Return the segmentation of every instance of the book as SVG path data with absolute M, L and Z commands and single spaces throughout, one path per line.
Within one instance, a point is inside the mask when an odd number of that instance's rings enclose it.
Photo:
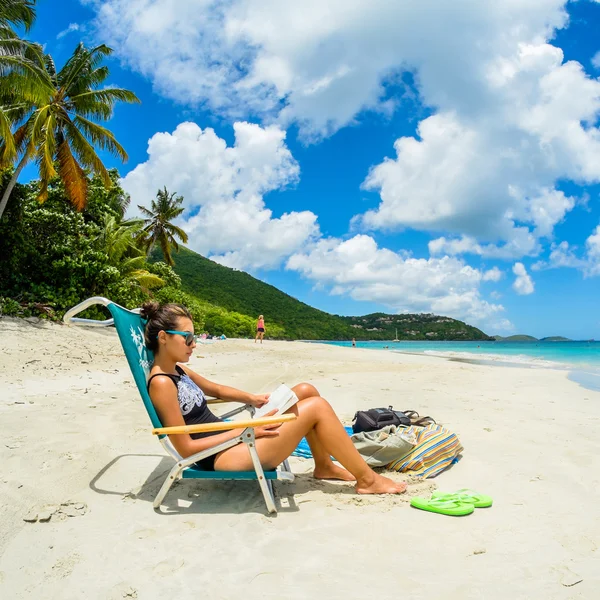
M 256 409 L 254 416 L 255 419 L 263 417 L 272 410 L 277 410 L 277 414 L 283 413 L 298 402 L 298 398 L 294 392 L 290 388 L 283 384 L 282 384 L 271 393 L 267 403 L 261 407 Z

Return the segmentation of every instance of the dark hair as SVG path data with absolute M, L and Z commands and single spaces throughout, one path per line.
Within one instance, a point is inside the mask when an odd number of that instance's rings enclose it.
M 148 301 L 142 307 L 140 313 L 141 317 L 147 321 L 144 332 L 146 346 L 155 353 L 158 348 L 158 332 L 165 330 L 174 330 L 177 326 L 177 320 L 182 317 L 192 320 L 192 316 L 187 308 L 179 304 L 172 303 L 161 305 L 157 302 L 153 301 Z

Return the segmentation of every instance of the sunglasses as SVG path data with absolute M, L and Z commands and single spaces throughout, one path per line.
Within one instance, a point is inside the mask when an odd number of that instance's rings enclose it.
M 194 333 L 190 332 L 183 331 L 169 330 L 164 330 L 166 334 L 167 333 L 172 334 L 181 335 L 185 337 L 185 342 L 187 346 L 191 346 L 194 342 L 195 341 L 195 337 Z

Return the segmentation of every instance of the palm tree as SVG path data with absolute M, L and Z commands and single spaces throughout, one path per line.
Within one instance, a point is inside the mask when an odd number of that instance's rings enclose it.
M 181 205 L 184 199 L 181 195 L 176 197 L 176 193 L 170 194 L 165 186 L 164 189 L 157 192 L 156 199 L 151 201 L 151 209 L 138 205 L 139 209 L 145 217 L 143 231 L 147 248 L 148 257 L 157 243 L 163 252 L 165 262 L 170 266 L 175 265 L 170 252 L 173 246 L 178 253 L 179 246 L 175 238 L 179 238 L 184 243 L 188 243 L 188 237 L 185 231 L 170 222 L 183 213 L 184 209 Z
M 0 0 L 0 27 L 7 27 L 11 24 L 23 26 L 28 31 L 32 25 L 35 18 L 35 0 Z
M 107 187 L 111 187 L 111 179 L 108 171 L 96 153 L 95 146 L 108 151 L 126 161 L 127 154 L 111 132 L 96 122 L 110 119 L 116 102 L 140 102 L 134 93 L 124 89 L 112 87 L 98 88 L 109 76 L 109 68 L 101 64 L 103 59 L 111 54 L 112 50 L 104 45 L 88 49 L 80 43 L 61 70 L 57 73 L 52 57 L 44 55 L 44 68 L 52 84 L 51 93 L 35 101 L 24 100 L 16 103 L 6 111 L 15 127 L 14 140 L 19 161 L 0 202 L 0 219 L 3 213 L 11 192 L 24 166 L 33 159 L 39 164 L 40 188 L 37 199 L 42 202 L 47 198 L 49 181 L 58 174 L 64 184 L 66 195 L 78 211 L 86 206 L 87 182 L 85 169 L 89 169 L 99 176 Z M 0 149 L 0 168 L 11 164 L 6 142 Z
M 137 283 L 143 288 L 150 289 L 160 287 L 165 284 L 164 280 L 158 276 L 142 268 L 146 259 L 145 254 L 136 247 L 135 240 L 143 225 L 142 221 L 123 221 L 119 223 L 113 215 L 107 214 L 104 217 L 103 227 L 98 237 L 99 245 L 107 255 L 109 260 L 109 264 L 118 269 L 120 274 L 124 280 Z
M 3 141 L 4 152 L 8 159 L 13 159 L 16 152 L 15 143 L 11 129 L 10 117 L 6 112 L 6 106 L 24 100 L 35 102 L 51 91 L 51 82 L 43 66 L 43 50 L 41 46 L 19 38 L 13 29 L 15 25 L 23 27 L 28 32 L 35 18 L 34 0 L 0 0 L 0 137 Z

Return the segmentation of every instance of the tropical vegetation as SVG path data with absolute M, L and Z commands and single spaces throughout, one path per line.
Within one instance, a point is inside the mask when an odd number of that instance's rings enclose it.
M 150 210 L 140 204 L 138 207 L 144 217 L 143 228 L 144 240 L 146 244 L 147 255 L 150 255 L 154 247 L 158 245 L 162 252 L 165 262 L 172 267 L 174 263 L 171 253 L 171 248 L 179 251 L 178 239 L 184 243 L 188 243 L 188 237 L 185 231 L 171 222 L 184 212 L 182 196 L 178 196 L 174 193 L 170 194 L 165 186 L 164 189 L 157 192 L 156 199 L 152 200 Z
M 47 199 L 49 182 L 58 174 L 64 185 L 66 197 L 79 210 L 83 209 L 87 200 L 87 184 L 86 169 L 98 175 L 107 187 L 112 184 L 108 171 L 97 154 L 96 148 L 107 151 L 126 162 L 127 154 L 111 132 L 98 123 L 109 119 L 117 102 L 140 102 L 133 92 L 113 86 L 102 87 L 109 75 L 109 68 L 101 63 L 113 51 L 104 44 L 90 49 L 80 43 L 61 70 L 57 71 L 51 56 L 46 54 L 33 54 L 31 62 L 45 72 L 42 78 L 33 73 L 12 68 L 0 85 L 0 101 L 2 105 L 2 120 L 12 128 L 12 137 L 3 135 L 0 151 L 0 167 L 16 166 L 0 200 L 0 219 L 21 171 L 29 162 L 35 161 L 39 168 L 40 181 L 37 198 L 41 203 Z M 26 85 L 14 87 L 14 80 L 25 81 Z

